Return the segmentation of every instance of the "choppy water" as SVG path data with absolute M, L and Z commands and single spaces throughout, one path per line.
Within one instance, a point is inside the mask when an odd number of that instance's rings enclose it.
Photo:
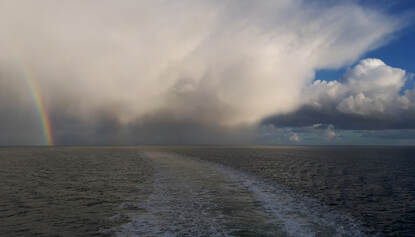
M 374 236 L 415 236 L 415 148 L 401 147 L 250 147 L 175 147 L 75 148 L 0 148 L 0 236 Z

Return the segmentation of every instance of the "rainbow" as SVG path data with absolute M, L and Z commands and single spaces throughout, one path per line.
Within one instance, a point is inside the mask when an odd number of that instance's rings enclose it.
M 54 145 L 54 140 L 51 128 L 51 124 L 49 119 L 49 115 L 40 92 L 39 88 L 36 86 L 34 78 L 34 74 L 30 69 L 29 71 L 29 67 L 24 67 L 24 72 L 26 81 L 30 90 L 37 109 L 40 120 L 42 125 L 44 138 L 47 145 L 52 146 Z

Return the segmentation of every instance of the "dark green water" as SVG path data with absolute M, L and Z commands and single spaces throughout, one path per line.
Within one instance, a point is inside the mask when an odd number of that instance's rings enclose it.
M 129 211 L 117 207 L 123 203 L 130 202 L 141 202 L 140 198 L 146 195 L 144 190 L 140 189 L 140 184 L 148 182 L 152 175 L 152 170 L 136 150 L 111 148 L 107 149 L 98 148 L 2 148 L 0 152 L 0 236 L 88 236 L 103 235 L 101 230 L 110 228 L 122 220 L 110 220 L 109 218 L 120 212 Z
M 102 148 L 76 147 L 46 148 L 0 148 L 0 236 L 373 236 L 415 236 L 415 148 L 401 147 L 281 147 L 277 148 L 261 147 L 144 147 L 108 147 Z

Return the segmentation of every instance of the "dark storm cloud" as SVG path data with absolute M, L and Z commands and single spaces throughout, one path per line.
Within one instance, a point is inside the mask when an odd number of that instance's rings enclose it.
M 254 143 L 253 132 L 253 127 L 239 127 L 235 129 L 224 126 L 220 126 L 209 123 L 201 123 L 195 120 L 184 120 L 181 118 L 174 119 L 165 111 L 152 114 L 140 119 L 127 124 L 121 123 L 109 113 L 102 113 L 88 121 L 83 120 L 65 113 L 55 111 L 59 116 L 52 117 L 53 131 L 55 137 L 56 143 L 62 145 L 127 145 L 176 144 L 250 144 Z
M 390 115 L 371 117 L 363 115 L 351 114 L 346 114 L 339 111 L 335 108 L 316 108 L 307 104 L 294 112 L 287 114 L 279 115 L 267 118 L 262 121 L 263 124 L 272 124 L 279 127 L 305 127 L 320 123 L 325 124 L 332 124 L 337 128 L 341 129 L 362 130 L 371 130 L 394 129 L 415 129 L 415 113 L 411 111 L 397 115 L 392 114 Z

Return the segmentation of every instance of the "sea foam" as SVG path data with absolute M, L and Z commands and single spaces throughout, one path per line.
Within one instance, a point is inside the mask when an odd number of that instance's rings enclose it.
M 146 201 L 137 204 L 142 211 L 129 214 L 130 222 L 122 225 L 116 231 L 116 236 L 239 236 L 244 234 L 252 236 L 366 236 L 361 224 L 350 216 L 346 214 L 334 211 L 314 200 L 307 198 L 274 183 L 268 183 L 256 177 L 225 166 L 191 157 L 187 157 L 165 152 L 148 152 L 144 154 L 151 162 L 155 171 L 153 182 L 153 191 Z

